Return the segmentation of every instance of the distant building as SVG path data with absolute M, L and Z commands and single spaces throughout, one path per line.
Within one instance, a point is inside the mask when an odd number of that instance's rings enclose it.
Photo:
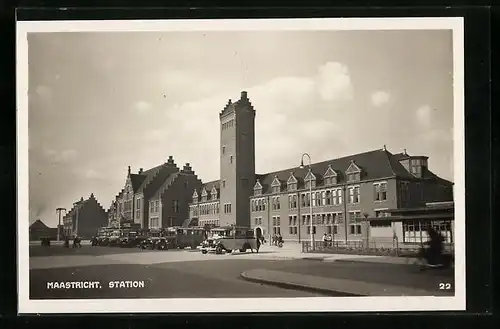
M 37 219 L 34 223 L 30 225 L 29 230 L 29 240 L 31 241 L 35 241 L 39 240 L 43 237 L 49 237 L 54 240 L 57 239 L 57 228 L 51 228 L 46 225 L 39 219 Z
M 95 235 L 98 228 L 108 225 L 108 215 L 106 212 L 96 199 L 92 193 L 88 199 L 84 200 L 83 197 L 78 201 L 73 204 L 73 208 L 64 216 L 63 221 L 64 231 L 63 235 L 70 237 L 76 234 L 77 235 L 85 238 L 89 238 Z

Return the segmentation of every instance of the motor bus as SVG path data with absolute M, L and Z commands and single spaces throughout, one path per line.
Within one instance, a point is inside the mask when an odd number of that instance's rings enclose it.
M 169 227 L 164 232 L 164 237 L 166 238 L 170 248 L 176 248 L 183 249 L 189 246 L 191 249 L 195 249 L 205 240 L 205 231 L 203 228 L 195 227 L 184 228 L 178 227 Z
M 258 253 L 257 245 L 257 241 L 254 235 L 254 231 L 252 229 L 245 227 L 230 226 L 228 227 L 224 227 L 214 228 L 210 230 L 209 235 L 206 240 L 202 243 L 201 250 L 203 254 L 210 252 L 214 252 L 217 254 L 230 253 L 236 250 L 242 252 L 246 252 L 249 248 L 253 253 L 255 249 Z

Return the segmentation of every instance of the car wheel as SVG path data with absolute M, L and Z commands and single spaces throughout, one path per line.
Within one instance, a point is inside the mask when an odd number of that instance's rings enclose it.
M 216 248 L 216 253 L 218 254 L 222 254 L 224 249 L 222 245 L 219 244 Z
M 246 252 L 246 249 L 242 249 L 244 248 L 238 250 L 243 253 L 244 252 Z
M 202 254 L 206 254 L 209 252 L 206 250 L 202 250 Z

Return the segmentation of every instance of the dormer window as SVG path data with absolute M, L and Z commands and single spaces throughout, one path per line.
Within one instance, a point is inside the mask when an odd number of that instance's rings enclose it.
M 280 193 L 281 191 L 281 182 L 276 175 L 275 175 L 274 179 L 271 185 L 272 189 L 272 193 Z
M 315 188 L 316 186 L 316 177 L 312 172 L 310 169 L 309 171 L 305 178 L 304 179 L 305 183 L 305 187 L 308 188 Z
M 256 184 L 254 186 L 254 195 L 262 195 L 262 190 L 263 188 L 259 180 L 260 179 L 257 179 Z
M 202 197 L 202 201 L 207 201 L 208 193 L 206 189 L 204 188 L 203 188 L 201 196 Z
M 329 165 L 327 170 L 323 176 L 324 180 L 324 185 L 328 186 L 337 184 L 337 173 L 332 169 L 331 165 Z
M 218 196 L 218 192 L 215 186 L 214 186 L 211 191 L 211 199 L 213 200 L 217 200 Z
M 418 158 L 412 158 L 410 161 L 410 171 L 412 175 L 419 178 L 423 177 L 425 171 L 427 167 L 427 159 L 424 157 L 420 157 Z
M 351 161 L 351 163 L 347 170 L 346 171 L 347 182 L 355 182 L 360 180 L 361 176 L 361 169 L 359 166 L 358 167 L 354 161 Z
M 287 181 L 287 190 L 290 191 L 296 191 L 297 189 L 297 184 L 298 182 L 293 173 L 294 172 L 290 173 L 290 176 Z

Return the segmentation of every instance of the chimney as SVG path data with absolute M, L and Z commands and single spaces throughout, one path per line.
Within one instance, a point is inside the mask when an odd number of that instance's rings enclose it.
M 92 193 L 91 192 L 90 198 L 94 198 L 94 194 Z
M 169 156 L 167 162 L 169 164 L 174 164 L 173 156 Z
M 408 155 L 407 152 L 406 148 L 405 148 L 403 153 L 405 154 L 403 155 Z
M 246 100 L 248 99 L 247 94 L 247 92 L 246 91 L 242 91 L 241 94 L 241 98 L 242 100 Z
M 140 168 L 138 172 L 138 174 L 142 174 L 143 172 L 143 168 Z
M 132 173 L 131 172 L 131 168 L 132 167 L 128 166 L 128 174 Z
M 192 170 L 192 169 L 189 163 L 186 163 L 183 168 L 181 172 L 190 174 L 195 173 Z

